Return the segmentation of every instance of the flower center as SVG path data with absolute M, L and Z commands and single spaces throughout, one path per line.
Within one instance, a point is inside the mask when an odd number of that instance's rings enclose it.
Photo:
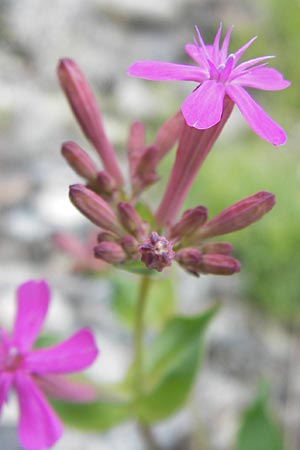
M 222 83 L 223 83 L 227 82 L 234 66 L 235 58 L 234 54 L 230 54 L 227 58 L 225 63 L 222 63 L 217 66 L 214 63 L 210 62 L 210 78 Z
M 5 357 L 4 362 L 4 367 L 6 371 L 14 372 L 15 371 L 21 366 L 23 361 L 23 357 L 19 352 L 18 348 L 13 346 L 14 347 L 10 347 Z
M 139 246 L 139 252 L 141 255 L 141 259 L 144 263 L 148 269 L 153 269 L 161 272 L 165 267 L 170 266 L 175 255 L 175 253 L 173 250 L 172 245 L 164 236 L 159 236 L 156 232 L 152 232 L 149 239 L 146 240 L 143 244 Z

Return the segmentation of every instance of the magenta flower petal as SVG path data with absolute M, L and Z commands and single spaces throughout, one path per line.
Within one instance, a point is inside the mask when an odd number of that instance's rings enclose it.
M 17 293 L 17 312 L 14 326 L 13 337 L 14 342 L 20 351 L 25 351 L 30 349 L 40 331 L 47 313 L 50 296 L 49 287 L 45 281 L 28 281 L 19 286 Z
M 2 372 L 4 373 L 0 373 L 0 413 L 1 413 L 3 405 L 7 400 L 8 394 L 12 381 L 12 374 L 8 372 Z
M 207 60 L 205 54 L 203 50 L 199 45 L 191 44 L 186 44 L 185 46 L 185 50 L 186 52 L 190 57 L 192 59 L 202 67 L 200 68 L 206 69 L 208 78 L 209 74 L 207 67 Z M 208 54 L 212 55 L 213 50 L 213 46 L 206 46 L 207 52 Z
M 283 145 L 286 141 L 286 135 L 283 129 L 264 112 L 264 111 L 241 86 L 230 85 L 226 87 L 226 92 L 237 105 L 245 119 L 254 132 L 262 138 L 276 146 Z
M 35 385 L 31 378 L 25 373 L 17 372 L 15 375 L 15 385 L 18 397 L 20 412 L 20 417 L 18 429 L 19 438 L 22 446 L 27 450 L 42 450 L 50 447 L 59 439 L 62 434 L 63 428 L 61 422 L 47 402 L 43 395 Z
M 277 90 L 287 88 L 290 83 L 284 79 L 276 70 L 264 67 L 267 60 L 274 56 L 265 56 L 251 59 L 238 65 L 240 59 L 257 37 L 251 39 L 234 53 L 227 55 L 233 26 L 229 28 L 220 47 L 220 40 L 222 32 L 222 24 L 220 24 L 212 45 L 206 45 L 199 29 L 196 27 L 197 36 L 194 40 L 194 45 L 188 43 L 185 48 L 187 53 L 199 66 L 200 72 L 193 66 L 182 65 L 152 61 L 139 61 L 130 67 L 128 73 L 138 77 L 154 80 L 182 80 L 194 81 L 200 84 L 196 90 L 186 98 L 181 109 L 185 120 L 188 125 L 202 130 L 209 128 L 216 124 L 222 116 L 222 102 L 225 96 L 225 92 L 232 92 L 231 99 L 236 99 L 236 87 L 242 86 L 267 90 Z M 252 128 L 257 134 L 275 145 L 279 145 L 286 141 L 286 137 L 284 131 L 268 117 L 254 101 L 248 100 L 247 94 L 244 92 L 237 96 L 239 100 L 238 106 Z M 254 110 L 258 112 L 260 118 L 254 117 Z M 263 117 L 263 123 L 258 123 Z M 274 131 L 274 137 L 270 136 Z
M 233 26 L 230 26 L 224 38 L 221 48 L 220 52 L 221 60 L 224 61 L 226 60 L 228 52 L 229 44 L 231 35 L 233 28 Z
M 165 62 L 155 61 L 138 61 L 130 66 L 127 73 L 130 75 L 142 78 L 149 80 L 177 80 L 192 81 L 201 82 L 207 78 L 207 72 L 201 68 L 196 66 L 177 64 Z
M 276 69 L 264 67 L 258 67 L 252 71 L 248 71 L 244 74 L 239 75 L 235 80 L 235 84 L 252 88 L 260 89 L 265 90 L 279 90 L 287 88 L 290 84 L 290 82 L 284 79 L 281 73 L 276 70 Z
M 252 38 L 247 42 L 241 48 L 236 51 L 234 55 L 235 57 L 235 63 L 237 63 L 240 58 L 241 58 L 244 53 L 252 44 L 257 38 L 257 36 L 256 36 Z
M 26 358 L 26 367 L 29 371 L 38 373 L 39 374 L 59 374 L 75 372 L 86 368 L 94 361 L 98 353 L 94 339 L 94 338 L 90 330 L 86 329 L 82 329 L 67 340 L 52 347 L 44 349 L 33 350 Z
M 232 74 L 238 74 L 250 68 L 255 65 L 262 63 L 266 64 L 266 60 L 267 60 L 271 59 L 275 57 L 274 55 L 266 55 L 268 56 L 264 56 L 251 59 L 243 62 L 233 69 Z
M 83 403 L 90 402 L 96 399 L 97 395 L 97 391 L 95 387 L 87 383 L 79 382 L 70 379 L 65 376 L 55 375 L 44 375 L 35 378 L 35 381 L 39 388 L 48 396 L 62 400 L 70 402 L 76 402 Z
M 195 91 L 186 98 L 182 106 L 182 112 L 188 125 L 200 129 L 206 129 L 211 127 L 220 121 L 223 109 L 223 102 L 225 94 L 225 89 L 224 85 L 213 80 L 207 80 L 202 83 Z

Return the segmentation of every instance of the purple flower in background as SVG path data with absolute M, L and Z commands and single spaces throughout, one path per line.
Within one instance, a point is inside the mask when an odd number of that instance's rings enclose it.
M 188 125 L 200 129 L 207 129 L 218 123 L 222 117 L 224 99 L 227 94 L 240 110 L 246 121 L 256 134 L 274 145 L 281 145 L 285 143 L 286 137 L 284 130 L 268 116 L 246 91 L 244 87 L 254 88 L 264 90 L 280 90 L 289 86 L 290 82 L 284 79 L 282 75 L 275 69 L 266 67 L 266 61 L 273 56 L 265 56 L 238 63 L 244 53 L 254 41 L 256 37 L 250 40 L 235 53 L 228 54 L 229 42 L 233 26 L 229 28 L 221 45 L 220 40 L 222 29 L 221 23 L 212 45 L 205 45 L 204 41 L 198 28 L 197 31 L 199 42 L 195 40 L 195 44 L 186 44 L 186 52 L 199 66 L 186 65 L 155 61 L 138 61 L 129 67 L 127 74 L 151 80 L 178 80 L 198 82 L 199 86 L 186 98 L 181 107 L 183 115 Z
M 22 447 L 27 450 L 39 450 L 51 447 L 62 434 L 62 424 L 46 400 L 44 393 L 70 401 L 91 401 L 95 395 L 94 389 L 90 386 L 74 383 L 61 376 L 63 374 L 79 371 L 88 367 L 95 359 L 98 353 L 92 333 L 87 329 L 83 329 L 61 343 L 44 349 L 32 349 L 47 314 L 50 296 L 49 287 L 45 281 L 28 281 L 18 287 L 17 294 L 17 311 L 13 331 L 10 335 L 0 328 L 0 412 L 11 388 L 16 391 L 19 405 L 20 415 L 18 430 L 19 437 Z

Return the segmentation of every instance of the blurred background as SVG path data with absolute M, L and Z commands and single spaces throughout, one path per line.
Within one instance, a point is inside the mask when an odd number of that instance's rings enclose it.
M 186 206 L 206 205 L 211 216 L 227 206 L 259 190 L 270 190 L 276 194 L 277 205 L 262 221 L 228 238 L 234 245 L 234 254 L 242 263 L 242 273 L 231 278 L 203 277 L 198 281 L 178 271 L 177 308 L 187 313 L 200 310 L 211 301 L 220 300 L 223 304 L 222 310 L 210 328 L 207 338 L 207 356 L 197 384 L 192 406 L 156 428 L 155 432 L 166 449 L 241 450 L 260 450 L 255 439 L 249 447 L 238 447 L 236 443 L 242 416 L 263 401 L 261 397 L 249 408 L 263 379 L 268 385 L 268 406 L 274 434 L 263 450 L 274 449 L 282 438 L 285 450 L 300 450 L 300 200 L 299 116 L 300 102 L 299 76 L 300 70 L 300 0 L 294 0 L 209 0 L 54 0 L 47 2 L 36 0 L 0 0 L 0 263 L 0 324 L 11 323 L 14 311 L 13 296 L 16 285 L 29 278 L 46 278 L 53 289 L 53 302 L 47 330 L 67 336 L 76 326 L 89 325 L 95 330 L 103 356 L 89 374 L 102 380 L 114 381 L 120 378 L 130 359 L 130 335 L 123 320 L 122 327 L 115 317 L 113 307 L 121 317 L 120 305 L 129 295 L 137 279 L 120 275 L 92 278 L 71 271 L 73 262 L 53 245 L 53 235 L 58 232 L 70 233 L 79 238 L 87 235 L 92 228 L 68 202 L 68 185 L 78 181 L 78 177 L 68 168 L 60 154 L 61 141 L 72 139 L 88 149 L 58 85 L 55 70 L 59 58 L 67 56 L 75 59 L 91 82 L 99 101 L 107 133 L 117 149 L 125 170 L 125 156 L 128 125 L 135 119 L 147 122 L 149 142 L 162 121 L 178 109 L 183 99 L 194 86 L 188 83 L 157 83 L 128 78 L 126 68 L 136 59 L 154 59 L 177 62 L 188 62 L 183 45 L 193 40 L 195 25 L 199 25 L 207 43 L 211 42 L 221 20 L 225 28 L 234 23 L 231 47 L 232 52 L 256 34 L 260 37 L 247 52 L 246 58 L 271 54 L 278 56 L 271 64 L 293 83 L 289 90 L 276 92 L 255 92 L 254 96 L 271 116 L 284 127 L 288 135 L 287 146 L 274 148 L 254 135 L 236 110 L 201 171 L 186 202 Z M 134 424 L 129 423 L 102 435 L 81 433 L 69 430 L 54 449 L 60 450 L 95 449 L 122 449 L 125 443 L 133 450 L 143 449 L 143 444 Z M 16 407 L 13 403 L 5 412 L 0 431 L 1 449 L 12 450 L 17 448 L 14 428 Z M 161 165 L 162 181 L 149 190 L 148 197 L 157 201 L 163 191 L 174 156 L 173 150 Z M 193 435 L 192 444 L 186 437 Z

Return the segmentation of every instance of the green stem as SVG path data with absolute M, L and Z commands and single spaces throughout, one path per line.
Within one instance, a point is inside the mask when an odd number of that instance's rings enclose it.
M 148 298 L 149 290 L 151 283 L 151 278 L 147 276 L 143 276 L 141 280 L 140 285 L 136 306 L 134 337 L 134 352 L 135 374 L 135 383 L 134 387 L 135 391 L 135 399 L 138 404 L 143 393 L 143 367 L 144 353 L 143 355 L 144 348 L 143 341 L 145 326 L 145 316 L 146 302 Z M 149 450 L 161 450 L 156 443 L 150 428 L 146 425 L 139 422 L 138 427 Z
M 134 350 L 135 372 L 135 386 L 136 398 L 138 399 L 142 393 L 143 383 L 143 342 L 145 315 L 145 311 L 146 301 L 148 297 L 149 289 L 151 282 L 150 277 L 145 276 L 141 279 L 140 286 L 137 301 L 136 308 L 134 338 Z

